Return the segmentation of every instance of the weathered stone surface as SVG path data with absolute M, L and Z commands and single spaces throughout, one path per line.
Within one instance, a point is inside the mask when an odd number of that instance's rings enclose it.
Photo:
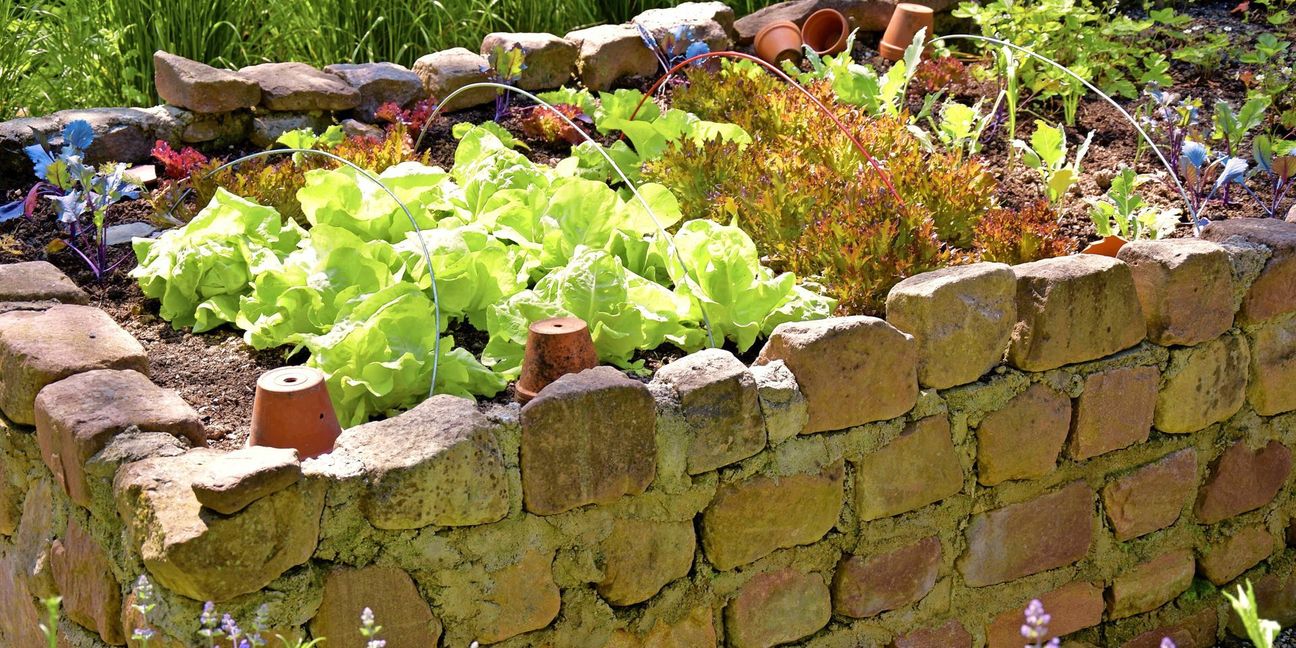
M 1269 557 L 1273 553 L 1275 545 L 1274 537 L 1263 527 L 1247 527 L 1208 549 L 1198 560 L 1198 569 L 1200 573 L 1217 586 L 1225 585 L 1239 576 L 1244 572 Z
M 1077 581 L 1037 597 L 1051 617 L 1048 627 L 1050 632 L 1042 639 L 1046 641 L 1056 637 L 1063 637 L 1088 627 L 1096 626 L 1101 622 L 1104 610 L 1103 589 L 1089 582 Z M 1023 610 L 1027 607 L 1025 603 L 997 615 L 987 628 L 987 648 L 1019 648 L 1023 642 L 1020 630 L 1023 623 Z
M 312 637 L 326 637 L 330 645 L 341 648 L 365 648 L 369 642 L 359 633 L 357 625 L 363 610 L 369 607 L 382 627 L 381 637 L 389 648 L 422 648 L 436 645 L 442 630 L 441 624 L 433 615 L 428 603 L 423 599 L 409 574 L 399 568 L 373 566 L 360 569 L 333 568 L 325 578 L 323 596 L 319 609 L 309 625 Z
M 614 522 L 611 534 L 601 543 L 603 579 L 596 584 L 599 594 L 612 605 L 631 605 L 648 600 L 670 581 L 687 576 L 692 566 L 696 543 L 692 520 L 671 523 L 625 519 L 620 519 Z
M 910 424 L 899 436 L 884 447 L 855 462 L 855 508 L 861 520 L 873 520 L 915 510 L 958 493 L 964 485 L 963 470 L 953 443 L 948 417 L 942 414 L 921 419 Z
M 1223 242 L 1237 240 L 1262 245 L 1270 250 L 1271 255 L 1260 274 L 1251 285 L 1244 298 L 1237 316 L 1237 323 L 1247 325 L 1262 322 L 1296 310 L 1296 224 L 1268 218 L 1239 218 L 1213 222 L 1202 231 L 1201 237 L 1209 241 Z
M 44 461 L 71 499 L 82 506 L 89 506 L 90 498 L 85 469 L 87 462 L 116 436 L 133 426 L 139 430 L 168 433 L 186 439 L 194 445 L 205 445 L 205 432 L 199 414 L 174 391 L 158 387 L 142 374 L 132 370 L 94 370 L 69 376 L 42 389 L 35 401 L 35 420 L 38 444 Z
M 356 108 L 360 102 L 360 92 L 336 75 L 324 72 L 304 63 L 288 62 L 284 63 L 266 63 L 245 67 L 239 70 L 240 75 L 257 83 L 261 90 L 261 105 L 270 110 L 279 111 L 341 111 Z
M 1108 370 L 1086 376 L 1083 390 L 1075 405 L 1068 453 L 1073 459 L 1082 460 L 1147 441 L 1153 423 L 1161 374 L 1156 367 L 1129 367 Z
M 1102 491 L 1103 509 L 1117 540 L 1124 541 L 1164 528 L 1174 523 L 1194 496 L 1197 483 L 1197 461 L 1195 449 L 1187 448 L 1165 456 L 1107 484 Z
M 795 377 L 783 361 L 774 361 L 767 364 L 754 366 L 749 370 L 756 382 L 759 401 L 769 445 L 776 445 L 801 433 L 805 428 L 809 419 L 808 404 L 797 383 Z
M 1218 339 L 1189 348 L 1173 348 L 1170 353 L 1170 363 L 1164 375 L 1164 382 L 1158 396 L 1154 419 L 1155 426 L 1161 431 L 1169 433 L 1185 433 L 1194 432 L 1227 419 L 1239 411 L 1246 399 L 1250 357 L 1250 351 L 1245 337 L 1238 335 L 1227 335 Z
M 525 54 L 525 68 L 516 86 L 524 90 L 547 90 L 560 87 L 567 82 L 575 71 L 579 50 L 576 44 L 564 38 L 549 33 L 517 33 L 495 32 L 487 35 L 482 41 L 481 54 L 486 58 L 497 47 L 509 50 L 519 47 Z
M 61 271 L 47 261 L 30 261 L 0 265 L 0 302 L 28 302 L 53 301 L 69 304 L 88 304 L 89 296 L 78 287 Z
M 1196 239 L 1135 240 L 1122 247 L 1116 257 L 1130 266 L 1141 307 L 1146 320 L 1149 340 L 1160 345 L 1193 345 L 1216 338 L 1232 326 L 1235 311 L 1233 294 L 1235 289 L 1231 263 L 1227 251 L 1216 243 Z
M 252 118 L 248 138 L 255 145 L 268 148 L 275 145 L 277 139 L 286 132 L 294 130 L 307 129 L 317 132 L 322 131 L 331 125 L 331 119 L 323 113 L 297 113 L 288 112 L 284 113 L 271 113 L 259 114 Z
M 430 525 L 457 526 L 484 524 L 502 519 L 508 512 L 508 479 L 494 426 L 477 408 L 472 400 L 439 394 L 425 401 L 410 411 L 392 418 L 357 426 L 344 431 L 335 444 L 335 453 L 358 459 L 364 466 L 366 491 L 360 505 L 370 523 L 381 529 L 414 529 Z
M 1273 499 L 1287 479 L 1292 467 L 1292 451 L 1278 441 L 1271 441 L 1263 447 L 1255 450 L 1248 447 L 1245 441 L 1239 441 L 1225 450 L 1212 465 L 1209 476 L 1200 491 L 1195 508 L 1199 523 L 1210 524 L 1265 506 Z
M 1192 552 L 1186 549 L 1169 552 L 1125 571 L 1114 579 L 1106 595 L 1109 619 L 1120 619 L 1156 609 L 1172 600 L 1191 586 L 1195 565 Z
M 1004 582 L 1076 562 L 1086 555 L 1093 541 L 1094 493 L 1083 481 L 1077 481 L 1051 493 L 974 516 L 967 529 L 968 550 L 958 563 L 968 585 L 978 587 Z
M 76 305 L 58 305 L 43 311 L 16 311 L 0 313 L 0 385 L 0 410 L 14 422 L 30 425 L 35 423 L 34 402 L 39 391 L 45 386 L 77 373 L 98 369 L 132 369 L 147 374 L 148 360 L 142 346 L 105 313 L 93 307 Z
M 0 123 L 0 173 L 9 174 L 15 178 L 34 178 L 30 161 L 22 151 L 23 147 L 31 145 L 35 138 L 43 138 L 55 147 L 62 146 L 61 131 L 68 122 L 83 120 L 90 124 L 94 134 L 94 140 L 86 152 L 85 162 L 96 165 L 108 162 L 136 163 L 149 159 L 150 152 L 158 139 L 163 139 L 174 143 L 178 138 L 177 124 L 171 120 L 165 107 L 150 108 L 96 108 L 64 110 L 47 116 L 16 119 Z
M 985 416 L 977 430 L 977 453 L 978 481 L 984 485 L 992 485 L 1010 480 L 1040 477 L 1053 470 L 1066 439 L 1071 420 L 1071 401 L 1066 396 L 1041 383 L 1034 383 L 1000 409 Z
M 324 501 L 323 483 L 304 481 L 256 501 L 232 517 L 217 516 L 205 511 L 192 491 L 192 477 L 211 462 L 222 461 L 222 453 L 197 448 L 179 457 L 154 457 L 130 464 L 120 470 L 114 484 L 118 514 L 126 523 L 126 537 L 155 582 L 179 594 L 200 601 L 224 601 L 259 590 L 289 569 L 308 561 L 316 547 Z
M 717 644 L 714 616 L 710 608 L 705 606 L 700 606 L 691 609 L 679 619 L 668 623 L 666 619 L 659 618 L 652 628 L 640 636 L 626 630 L 614 631 L 611 640 L 602 648 L 673 648 L 686 646 L 693 647 L 714 648 Z
M 326 66 L 323 72 L 337 76 L 359 92 L 359 105 L 355 108 L 360 116 L 370 122 L 374 119 L 375 111 L 384 104 L 391 103 L 403 106 L 419 97 L 424 91 L 422 80 L 418 75 L 403 66 L 393 63 L 382 62 L 378 63 L 338 64 Z
M 236 513 L 255 501 L 292 485 L 301 478 L 302 473 L 296 450 L 261 446 L 250 446 L 226 454 L 222 461 L 210 463 L 195 477 L 192 486 L 196 497 L 204 506 L 225 515 Z
M 1215 607 L 1209 606 L 1172 624 L 1143 633 L 1123 644 L 1120 648 L 1161 648 L 1163 639 L 1169 638 L 1177 648 L 1213 648 L 1216 644 L 1218 625 L 1218 619 Z
M 1110 257 L 1083 254 L 1042 260 L 1012 267 L 1017 279 L 1017 314 L 1018 320 L 1008 354 L 1008 363 L 1025 371 L 1042 371 L 1073 363 L 1098 359 L 1138 344 L 1145 337 L 1146 325 L 1139 303 L 1132 275 L 1127 265 Z
M 495 89 L 483 88 L 466 91 L 445 104 L 445 100 L 453 92 L 467 85 L 488 81 L 488 66 L 486 58 L 465 48 L 455 48 L 419 57 L 411 70 L 421 78 L 426 95 L 442 102 L 448 110 L 460 110 L 494 101 L 496 94 Z
M 725 608 L 725 626 L 728 632 L 729 645 L 735 648 L 766 648 L 798 640 L 815 633 L 829 622 L 832 612 L 829 590 L 822 576 L 815 574 L 804 574 L 791 567 L 758 575 L 751 579 Z
M 61 595 L 64 614 L 75 623 L 94 632 L 107 644 L 124 646 L 126 638 L 120 623 L 121 593 L 119 586 L 112 576 L 111 563 L 104 549 L 84 529 L 74 516 L 69 519 L 64 536 L 54 542 L 51 552 L 51 572 Z
M 21 518 L 11 553 L 16 559 L 17 578 L 23 579 L 25 588 L 41 599 L 56 596 L 58 591 L 51 572 L 50 559 L 55 530 L 55 503 L 51 480 L 42 478 L 32 485 L 23 501 Z
M 674 29 L 681 26 L 691 30 L 691 40 L 706 42 L 711 51 L 727 50 L 731 48 L 736 33 L 734 29 L 735 15 L 732 9 L 722 2 L 684 2 L 672 8 L 652 9 L 643 12 L 631 20 L 649 31 L 659 42 Z
M 113 483 L 118 469 L 124 465 L 152 457 L 173 457 L 183 455 L 190 447 L 187 440 L 163 432 L 142 432 L 133 427 L 113 437 L 103 449 L 86 462 L 84 471 L 87 488 L 91 495 L 91 507 L 100 510 L 112 510 L 114 498 Z
M 493 572 L 491 587 L 482 597 L 483 613 L 470 620 L 472 636 L 483 644 L 496 643 L 520 634 L 545 627 L 557 617 L 561 606 L 560 590 L 553 580 L 552 570 L 553 554 L 532 549 L 525 552 L 518 562 Z
M 702 513 L 701 522 L 702 543 L 708 560 L 720 570 L 726 570 L 752 562 L 778 549 L 812 543 L 824 537 L 836 524 L 843 500 L 844 466 L 840 461 L 817 474 L 805 474 L 782 477 L 759 476 L 740 482 L 721 486 L 712 502 Z
M 257 82 L 234 72 L 215 68 L 205 64 L 159 50 L 153 54 L 155 85 L 159 96 L 167 103 L 200 113 L 223 113 L 256 106 L 261 98 L 261 89 Z
M 1251 332 L 1250 340 L 1251 358 L 1247 395 L 1253 409 L 1260 415 L 1269 416 L 1296 410 L 1296 317 L 1289 317 L 1260 326 Z
M 925 387 L 942 389 L 975 381 L 1003 360 L 1016 320 L 1016 278 L 1009 266 L 997 263 L 979 263 L 946 268 L 909 277 L 892 288 L 887 299 L 887 321 L 899 329 L 914 336 L 918 350 L 918 380 Z
M 971 635 L 963 625 L 957 619 L 951 619 L 942 625 L 934 628 L 916 630 L 897 637 L 889 644 L 887 648 L 971 648 L 973 639 Z
M 13 554 L 0 555 L 0 642 L 7 646 L 43 646 L 47 643 L 38 625 L 43 621 L 43 616 L 37 610 L 36 594 L 31 591 L 24 579 L 17 577 L 21 570 Z
M 178 147 L 182 144 L 214 143 L 218 145 L 225 144 L 241 143 L 247 138 L 252 124 L 253 117 L 251 111 L 243 110 L 227 113 L 206 114 L 194 112 L 168 105 L 162 107 L 166 112 L 169 119 L 175 122 L 178 133 L 178 142 L 171 143 Z
M 690 474 L 700 474 L 754 455 L 764 448 L 766 439 L 755 380 L 745 365 L 730 352 L 720 349 L 707 349 L 663 366 L 654 377 L 654 381 L 672 388 L 678 396 L 692 437 L 687 453 L 687 469 Z
M 342 127 L 344 135 L 348 137 L 362 137 L 377 140 L 382 140 L 385 136 L 385 131 L 380 127 L 365 123 L 355 119 L 345 119 L 340 124 Z
M 566 35 L 566 40 L 576 45 L 579 52 L 579 57 L 576 65 L 581 84 L 592 91 L 608 91 L 614 82 L 626 77 L 654 75 L 658 70 L 659 63 L 656 57 L 643 41 L 637 29 L 633 25 L 623 24 L 619 25 L 601 25 L 571 32 Z
M 894 418 L 907 412 L 916 402 L 918 390 L 916 374 L 917 352 L 913 338 L 880 319 L 861 316 L 781 324 L 774 330 L 755 364 L 766 364 L 781 359 L 793 373 L 810 407 L 806 433 L 843 429 L 869 422 Z
M 1259 618 L 1272 620 L 1287 628 L 1296 623 L 1296 578 L 1291 575 L 1281 576 L 1273 572 L 1258 578 L 1254 585 Z M 1226 621 L 1229 632 L 1234 635 L 1244 637 L 1246 633 L 1239 618 L 1231 613 Z
M 839 564 L 832 583 L 834 607 L 836 613 L 855 618 L 864 618 L 900 608 L 919 601 L 929 593 L 935 585 L 941 565 L 942 550 L 939 538 L 932 536 L 896 550 L 873 556 L 852 556 L 844 558 Z
M 656 474 L 655 403 L 646 386 L 609 367 L 598 367 L 562 377 L 548 386 L 522 408 L 521 466 L 524 502 L 528 511 L 542 515 L 558 513 L 592 503 L 608 504 L 623 496 L 643 493 Z

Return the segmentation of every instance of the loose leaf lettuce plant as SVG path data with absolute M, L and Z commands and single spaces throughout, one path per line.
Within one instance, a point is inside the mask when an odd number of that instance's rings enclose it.
M 460 129 L 461 140 L 450 172 L 411 161 L 388 168 L 378 178 L 402 203 L 351 169 L 309 171 L 297 198 L 310 229 L 304 230 L 278 213 L 222 191 L 190 224 L 152 241 L 137 241 L 138 277 L 146 295 L 162 300 L 161 315 L 177 326 L 203 331 L 228 322 L 240 328 L 250 346 L 309 351 L 307 364 L 323 371 L 340 419 L 347 426 L 414 405 L 427 396 L 435 362 L 438 393 L 493 396 L 519 371 L 528 325 L 545 317 L 572 315 L 587 321 L 601 361 L 629 369 L 641 368 L 634 354 L 667 343 L 692 351 L 708 345 L 707 321 L 717 344 L 728 338 L 744 351 L 783 321 L 828 316 L 836 303 L 796 285 L 795 277 L 761 267 L 754 243 L 738 227 L 703 221 L 684 222 L 676 197 L 659 184 L 638 187 L 652 214 L 627 191 L 584 176 L 579 158 L 553 168 L 529 162 L 493 124 Z M 623 130 L 635 145 L 632 155 L 659 154 L 683 138 L 725 137 L 724 131 L 677 110 L 629 120 L 631 94 L 600 107 L 604 126 Z M 480 358 L 458 346 L 447 330 L 467 325 L 490 334 Z M 432 274 L 441 320 L 434 316 Z M 673 244 L 664 228 L 679 228 Z

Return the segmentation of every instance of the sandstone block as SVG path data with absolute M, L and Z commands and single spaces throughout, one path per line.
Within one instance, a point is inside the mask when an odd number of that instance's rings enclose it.
M 441 624 L 433 615 L 429 605 L 422 597 L 410 575 L 398 568 L 373 566 L 359 569 L 333 568 L 325 578 L 322 603 L 309 625 L 312 637 L 325 637 L 331 645 L 343 648 L 365 648 L 369 643 L 358 631 L 357 624 L 363 610 L 369 607 L 382 627 L 381 635 L 389 648 L 420 648 L 436 645 L 442 630 Z
M 978 263 L 970 265 L 946 268 L 909 277 L 892 288 L 887 299 L 887 321 L 915 338 L 918 350 L 918 380 L 925 387 L 942 389 L 975 381 L 1003 360 L 1016 320 L 1016 278 L 1009 266 L 996 263 Z
M 765 648 L 795 641 L 813 634 L 828 624 L 832 613 L 829 589 L 819 574 L 804 574 L 790 567 L 781 570 L 757 575 L 751 579 L 725 608 L 725 617 L 730 645 L 736 648 Z
M 113 577 L 109 557 L 103 549 L 73 516 L 68 521 L 66 532 L 62 538 L 54 542 L 50 562 L 54 580 L 62 597 L 63 613 L 75 623 L 95 633 L 106 643 L 112 645 L 124 645 L 127 641 L 120 622 L 121 596 L 120 587 Z
M 82 506 L 90 506 L 90 496 L 86 472 L 86 463 L 115 437 L 133 426 L 142 431 L 162 432 L 186 439 L 194 445 L 206 445 L 204 427 L 197 412 L 174 391 L 158 387 L 138 371 L 104 369 L 75 374 L 45 387 L 37 396 L 34 407 L 37 439 L 44 461 L 71 499 Z
M 968 549 L 958 564 L 968 586 L 979 587 L 1003 582 L 1077 562 L 1087 554 L 1093 540 L 1093 508 L 1094 492 L 1080 480 L 1051 493 L 974 516 L 967 530 Z M 1008 546 L 1015 548 L 1010 553 L 1003 550 Z
M 1071 401 L 1067 396 L 1039 383 L 1035 383 L 1007 403 L 1004 408 L 985 416 L 977 430 L 977 451 L 978 481 L 984 485 L 992 485 L 1010 480 L 1040 477 L 1053 470 L 1066 439 L 1071 420 Z
M 1223 541 L 1211 547 L 1198 561 L 1198 571 L 1217 586 L 1225 585 L 1239 576 L 1248 569 L 1269 558 L 1274 551 L 1275 544 L 1273 536 L 1263 527 L 1248 527 L 1239 531 Z
M 1224 451 L 1212 465 L 1210 472 L 1198 495 L 1195 512 L 1200 523 L 1211 524 L 1264 506 L 1271 502 L 1286 481 L 1292 467 L 1292 451 L 1277 441 L 1271 441 L 1263 447 L 1255 450 L 1250 449 L 1244 441 L 1239 441 Z
M 808 404 L 800 389 L 795 377 L 783 361 L 774 361 L 764 365 L 755 365 L 749 369 L 756 382 L 759 400 L 769 445 L 776 445 L 801 433 L 805 428 L 809 419 Z
M 261 98 L 261 90 L 256 81 L 230 71 L 215 68 L 205 64 L 159 50 L 153 54 L 155 85 L 159 96 L 167 103 L 200 113 L 223 113 L 256 106 Z
M 659 63 L 654 53 L 647 47 L 636 28 L 631 25 L 601 25 L 571 32 L 564 38 L 577 46 L 579 53 L 577 69 L 581 84 L 592 91 L 605 91 L 610 89 L 613 83 L 625 77 L 653 75 L 658 72 Z
M 621 519 L 614 522 L 611 534 L 601 543 L 604 577 L 597 585 L 598 593 L 612 605 L 631 605 L 645 601 L 658 593 L 669 582 L 687 576 L 692 568 L 696 542 L 692 521 L 664 522 Z
M 1049 631 L 1044 640 L 1065 636 L 1086 628 L 1095 626 L 1101 623 L 1104 610 L 1103 589 L 1089 582 L 1077 581 L 1037 597 L 1051 617 Z M 987 648 L 1018 648 L 1023 641 L 1020 631 L 1024 618 L 1025 602 L 996 616 L 987 628 Z
M 1110 619 L 1119 619 L 1150 611 L 1168 603 L 1191 586 L 1195 564 L 1191 551 L 1184 549 L 1169 552 L 1132 568 L 1115 578 L 1107 593 L 1107 610 Z
M 809 405 L 809 420 L 805 433 L 844 429 L 870 422 L 895 418 L 910 410 L 916 402 L 918 390 L 916 374 L 917 351 L 912 337 L 877 318 L 858 316 L 780 324 L 773 332 L 756 361 L 757 365 L 782 360 L 793 373 Z
M 1154 418 L 1154 423 L 1159 430 L 1169 433 L 1190 433 L 1226 420 L 1239 411 L 1245 402 L 1250 360 L 1250 351 L 1245 338 L 1237 335 L 1229 335 L 1189 348 L 1171 349 L 1170 362 L 1157 402 Z
M 1219 337 L 1231 327 L 1234 319 L 1234 282 L 1231 263 L 1227 251 L 1216 243 L 1197 239 L 1136 240 L 1121 248 L 1116 257 L 1130 266 L 1147 326 L 1149 340 L 1160 345 L 1194 345 Z
M 889 644 L 887 648 L 971 648 L 973 639 L 971 635 L 957 619 L 952 619 L 942 625 L 934 628 L 917 630 L 897 637 Z
M 843 500 L 844 466 L 839 462 L 818 473 L 778 477 L 759 476 L 740 482 L 721 486 L 712 502 L 702 513 L 701 522 L 702 543 L 708 560 L 720 570 L 728 570 L 754 561 L 778 549 L 813 543 L 824 537 L 836 525 Z
M 46 261 L 31 261 L 0 265 L 0 302 L 30 302 L 53 301 L 62 303 L 83 305 L 88 303 L 89 296 L 72 282 L 64 273 Z
M 7 172 L 17 177 L 31 177 L 31 162 L 22 152 L 22 148 L 31 144 L 34 138 L 43 138 L 56 147 L 62 143 L 61 132 L 65 125 L 73 121 L 82 120 L 90 124 L 95 137 L 85 154 L 85 163 L 97 165 L 107 162 L 137 163 L 149 159 L 150 152 L 158 139 L 163 139 L 174 143 L 177 139 L 176 124 L 170 117 L 165 106 L 150 108 L 95 108 L 63 110 L 46 116 L 14 119 L 0 124 L 0 152 L 10 153 L 0 156 L 0 173 Z
M 422 80 L 419 76 L 403 66 L 393 63 L 381 62 L 379 63 L 337 64 L 326 66 L 323 72 L 335 75 L 344 82 L 357 90 L 359 94 L 359 104 L 356 109 L 360 116 L 368 121 L 373 121 L 375 113 L 380 106 L 387 103 L 403 106 L 418 98 L 424 92 Z
M 953 443 L 948 417 L 942 414 L 913 422 L 894 440 L 881 449 L 855 462 L 855 508 L 861 520 L 874 520 L 918 509 L 961 492 L 964 483 L 963 470 Z
M 76 305 L 58 305 L 43 311 L 14 311 L 0 314 L 0 385 L 0 410 L 16 423 L 30 425 L 35 424 L 34 405 L 38 392 L 45 386 L 77 373 L 98 369 L 133 369 L 147 375 L 148 360 L 142 346 L 105 313 L 93 307 Z
M 678 395 L 692 438 L 687 452 L 688 474 L 700 474 L 754 455 L 765 447 L 766 438 L 755 379 L 744 364 L 731 353 L 721 349 L 709 349 L 683 357 L 660 368 L 653 381 L 668 386 Z
M 226 454 L 222 461 L 210 463 L 195 477 L 192 486 L 196 497 L 204 506 L 225 515 L 232 515 L 257 500 L 295 484 L 301 477 L 302 473 L 296 450 L 258 446 L 250 446 Z
M 1215 646 L 1218 628 L 1218 620 L 1215 607 L 1209 606 L 1172 624 L 1143 633 L 1123 644 L 1120 648 L 1161 648 L 1163 639 L 1169 638 L 1177 648 L 1211 648 Z
M 1197 483 L 1197 461 L 1195 449 L 1188 448 L 1165 456 L 1107 484 L 1102 491 L 1103 508 L 1117 540 L 1124 541 L 1164 528 L 1174 523 L 1194 496 Z
M 521 410 L 521 466 L 524 502 L 528 511 L 542 515 L 558 513 L 592 503 L 608 504 L 623 496 L 643 493 L 654 478 L 656 464 L 655 403 L 646 386 L 609 367 L 598 367 L 562 377 L 544 389 Z
M 1085 378 L 1084 389 L 1074 408 L 1073 429 L 1068 447 L 1068 454 L 1077 461 L 1086 459 L 1146 441 L 1153 425 L 1160 379 L 1160 373 L 1156 367 L 1127 367 L 1091 374 Z
M 332 124 L 331 119 L 325 114 L 321 112 L 302 113 L 290 112 L 276 113 L 259 113 L 252 118 L 248 138 L 255 145 L 268 148 L 275 145 L 276 141 L 280 136 L 289 131 L 304 129 L 309 129 L 316 132 L 321 132 Z
M 722 2 L 684 2 L 672 8 L 653 9 L 642 12 L 632 20 L 650 32 L 659 42 L 673 30 L 680 27 L 689 30 L 691 40 L 706 42 L 712 51 L 727 50 L 731 48 L 736 33 L 734 29 L 735 16 L 734 11 Z
M 496 91 L 490 88 L 481 88 L 467 91 L 457 96 L 448 104 L 443 101 L 454 92 L 467 85 L 488 81 L 488 67 L 486 58 L 465 48 L 454 48 L 420 57 L 411 70 L 421 78 L 426 95 L 443 102 L 447 109 L 460 110 L 495 101 Z
M 699 606 L 686 611 L 679 619 L 669 621 L 661 617 L 646 633 L 636 634 L 626 630 L 614 631 L 611 640 L 602 648 L 673 648 L 683 646 L 713 648 L 717 645 L 717 640 L 713 612 L 709 607 Z
M 239 70 L 240 75 L 257 83 L 261 90 L 261 105 L 270 110 L 279 111 L 342 111 L 356 108 L 360 102 L 360 93 L 353 87 L 334 74 L 329 74 L 304 63 L 289 62 L 285 63 L 266 63 L 245 67 Z
M 336 443 L 334 452 L 356 459 L 364 465 L 366 491 L 360 505 L 370 523 L 381 529 L 414 529 L 434 524 L 444 526 L 467 526 L 498 521 L 508 514 L 508 480 L 494 424 L 478 411 L 473 400 L 438 394 L 408 412 L 389 419 L 365 424 L 345 430 Z
M 547 90 L 560 87 L 570 79 L 575 71 L 579 50 L 576 44 L 564 38 L 549 33 L 515 33 L 495 32 L 487 35 L 482 42 L 481 53 L 485 58 L 498 47 L 508 50 L 518 47 L 525 53 L 525 68 L 516 86 L 524 90 Z
M 553 554 L 533 549 L 525 552 L 518 562 L 492 573 L 492 587 L 482 600 L 488 612 L 473 619 L 473 636 L 484 644 L 496 643 L 523 633 L 546 627 L 557 617 L 561 606 L 560 590 L 553 580 L 552 570 Z
M 1232 240 L 1262 245 L 1270 251 L 1271 255 L 1260 274 L 1252 283 L 1243 299 L 1237 318 L 1239 324 L 1248 325 L 1262 322 L 1296 310 L 1296 224 L 1265 218 L 1248 219 L 1241 218 L 1213 222 L 1202 231 L 1201 238 L 1221 243 Z
M 1264 416 L 1271 416 L 1296 409 L 1296 317 L 1279 320 L 1260 326 L 1252 332 L 1251 339 L 1250 378 L 1247 389 L 1248 400 L 1257 413 Z
M 1145 338 L 1146 326 L 1129 266 L 1115 259 L 1098 255 L 1075 255 L 1042 260 L 1012 267 L 1017 279 L 1017 322 L 1008 354 L 1009 364 L 1026 371 L 1043 371 L 1074 363 L 1098 359 L 1136 345 Z
M 932 536 L 896 550 L 873 556 L 851 556 L 843 559 L 839 564 L 832 583 L 834 610 L 839 614 L 856 618 L 866 618 L 890 610 L 898 609 L 919 601 L 929 593 L 935 585 L 940 570 L 942 550 L 939 538 Z

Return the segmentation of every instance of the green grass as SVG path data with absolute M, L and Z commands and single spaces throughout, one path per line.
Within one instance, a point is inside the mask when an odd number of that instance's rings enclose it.
M 287 2 L 265 2 L 261 0 L 0 0 L 0 86 L 6 89 L 0 104 L 0 119 L 78 107 L 151 104 L 157 101 L 152 82 L 152 53 L 160 49 L 219 66 L 234 68 L 269 61 L 303 61 L 319 66 L 342 62 L 392 61 L 409 66 L 422 55 L 455 46 L 476 50 L 483 36 L 492 31 L 541 31 L 562 34 L 577 28 L 607 22 L 623 22 L 645 9 L 677 4 L 680 0 L 298 0 Z M 729 3 L 741 17 L 773 0 L 734 0 Z

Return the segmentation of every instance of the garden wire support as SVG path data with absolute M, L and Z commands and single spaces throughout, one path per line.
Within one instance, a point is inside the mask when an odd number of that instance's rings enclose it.
M 422 231 L 412 213 L 401 199 L 373 174 L 352 162 L 329 152 L 311 149 L 285 148 L 257 152 L 236 159 L 221 165 L 207 173 L 204 177 L 212 177 L 219 172 L 236 166 L 249 160 L 283 154 L 306 154 L 322 156 L 354 169 L 358 174 L 374 183 L 395 201 L 408 218 L 418 238 L 423 257 L 428 268 L 436 329 L 434 337 L 431 378 L 431 384 L 429 388 L 429 398 L 435 394 L 441 345 L 440 325 L 441 319 L 435 272 L 430 254 Z M 193 192 L 192 183 L 180 195 L 168 210 L 165 215 L 168 220 L 179 223 L 173 214 L 176 207 L 184 202 L 185 198 Z
M 932 45 L 940 41 L 953 40 L 968 40 L 992 43 L 1017 51 L 1054 67 L 1078 81 L 1091 91 L 1095 93 L 1119 112 L 1148 144 L 1167 170 L 1170 177 L 1187 208 L 1194 235 L 1199 236 L 1201 232 L 1201 225 L 1188 194 L 1177 176 L 1173 167 L 1156 144 L 1131 115 L 1113 99 L 1091 83 L 1064 66 L 1027 48 L 999 39 L 984 36 L 965 34 L 951 34 L 933 38 L 927 45 Z
M 793 87 L 810 100 L 818 110 L 828 117 L 849 140 L 880 176 L 890 192 L 901 206 L 906 204 L 894 187 L 889 175 L 878 161 L 834 114 L 823 103 L 800 84 L 775 66 L 755 56 L 733 51 L 720 51 L 700 54 L 682 61 L 671 68 L 651 86 L 629 117 L 633 120 L 639 109 L 669 79 L 687 66 L 712 58 L 726 58 L 751 61 L 761 66 L 775 76 Z
M 642 206 L 659 230 L 665 237 L 671 253 L 680 264 L 687 280 L 693 283 L 697 290 L 695 297 L 700 310 L 707 335 L 709 347 L 714 348 L 718 346 L 714 337 L 710 320 L 701 296 L 703 293 L 700 282 L 684 260 L 675 245 L 672 236 L 662 225 L 655 213 L 634 184 L 600 145 L 594 140 L 574 121 L 550 104 L 532 93 L 504 84 L 493 82 L 479 82 L 463 86 L 442 99 L 423 126 L 415 143 L 415 150 L 417 150 L 428 128 L 440 114 L 443 107 L 459 94 L 480 88 L 488 88 L 518 93 L 551 111 L 577 132 L 586 142 L 594 144 L 595 149 L 613 169 Z

